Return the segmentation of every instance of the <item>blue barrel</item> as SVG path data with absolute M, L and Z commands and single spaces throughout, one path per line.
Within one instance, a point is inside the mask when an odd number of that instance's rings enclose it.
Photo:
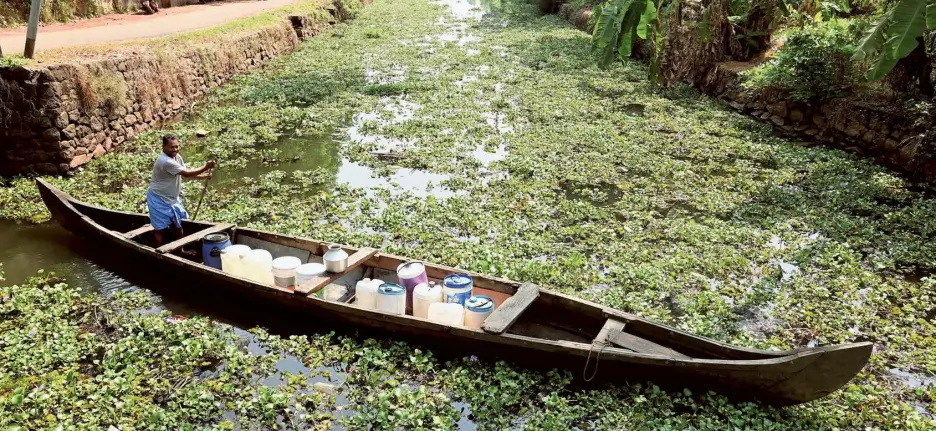
M 220 251 L 231 245 L 231 242 L 228 234 L 224 233 L 214 233 L 204 236 L 202 243 L 202 249 L 203 263 L 206 265 L 220 270 L 222 267 L 221 262 Z

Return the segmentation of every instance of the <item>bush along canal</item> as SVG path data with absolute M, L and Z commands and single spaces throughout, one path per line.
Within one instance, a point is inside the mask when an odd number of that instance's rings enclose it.
M 0 428 L 5 429 L 268 429 L 655 429 L 934 429 L 936 355 L 934 319 L 936 201 L 890 171 L 836 150 L 806 148 L 772 136 L 769 128 L 718 106 L 688 88 L 653 89 L 642 64 L 629 62 L 601 70 L 594 66 L 589 37 L 555 16 L 540 16 L 534 3 L 512 1 L 472 4 L 456 1 L 378 0 L 351 22 L 338 25 L 265 69 L 224 86 L 171 131 L 183 136 L 186 160 L 219 159 L 218 184 L 205 200 L 200 218 L 382 250 L 538 285 L 634 313 L 728 343 L 773 350 L 859 341 L 876 343 L 870 363 L 849 385 L 821 400 L 785 409 L 731 403 L 720 395 L 657 389 L 650 381 L 592 390 L 575 389 L 570 371 L 539 373 L 483 358 L 443 358 L 409 344 L 342 335 L 298 335 L 299 318 L 279 320 L 173 298 L 151 298 L 144 288 L 160 278 L 137 267 L 135 281 L 99 282 L 63 267 L 59 275 L 21 280 L 34 260 L 17 259 L 4 240 L 7 280 L 0 293 Z M 81 200 L 116 209 L 145 213 L 145 189 L 160 145 L 155 131 L 93 162 L 73 178 L 53 178 L 49 181 Z M 0 216 L 17 221 L 38 223 L 48 219 L 31 179 L 15 179 L 0 187 Z M 3 224 L 0 237 L 36 243 L 53 228 Z M 49 251 L 62 260 L 77 259 L 78 246 Z M 190 203 L 198 187 L 187 185 Z M 271 329 L 243 331 L 258 324 Z

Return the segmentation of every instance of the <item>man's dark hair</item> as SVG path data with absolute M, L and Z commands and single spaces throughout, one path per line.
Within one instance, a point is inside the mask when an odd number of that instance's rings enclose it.
M 175 134 L 169 133 L 165 134 L 162 138 L 162 145 L 165 146 L 169 144 L 170 142 L 178 140 L 178 138 Z

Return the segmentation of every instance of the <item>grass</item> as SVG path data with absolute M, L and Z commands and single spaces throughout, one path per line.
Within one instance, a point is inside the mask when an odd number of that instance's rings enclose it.
M 356 18 L 306 42 L 299 51 L 220 89 L 191 118 L 170 128 L 189 144 L 182 151 L 193 164 L 209 157 L 221 160 L 218 173 L 262 164 L 259 159 L 275 157 L 281 141 L 337 135 L 333 148 L 310 139 L 308 154 L 331 159 L 312 173 L 281 162 L 249 178 L 233 178 L 203 206 L 201 218 L 360 246 L 536 284 L 653 319 L 724 342 L 761 349 L 782 349 L 864 340 L 877 345 L 869 365 L 848 386 L 819 401 L 786 409 L 731 403 L 716 394 L 662 391 L 645 382 L 590 391 L 573 389 L 569 373 L 533 373 L 506 364 L 463 358 L 448 363 L 409 346 L 368 340 L 262 337 L 274 352 L 284 349 L 314 368 L 322 360 L 355 365 L 343 391 L 354 414 L 338 419 L 327 400 L 302 405 L 319 425 L 334 419 L 353 429 L 450 428 L 462 405 L 481 429 L 694 429 L 699 430 L 934 429 L 936 388 L 900 378 L 893 369 L 923 377 L 936 372 L 935 280 L 929 276 L 936 262 L 936 200 L 887 169 L 838 150 L 803 147 L 772 135 L 770 128 L 728 110 L 688 88 L 656 90 L 646 81 L 646 67 L 632 61 L 599 70 L 591 57 L 589 37 L 555 16 L 539 16 L 533 3 L 506 2 L 479 21 L 453 22 L 444 8 L 418 0 L 392 0 L 369 5 Z M 156 131 L 90 164 L 76 177 L 51 181 L 82 200 L 121 210 L 146 212 L 141 200 L 158 147 Z M 290 422 L 282 407 L 304 392 L 293 385 L 261 390 L 258 382 L 237 381 L 230 387 L 208 378 L 191 380 L 173 392 L 180 400 L 198 393 L 212 394 L 210 405 L 231 399 L 238 418 L 262 428 Z M 48 219 L 30 180 L 15 180 L 0 190 L 0 216 L 24 220 Z M 428 173 L 439 178 L 447 198 L 396 185 Z M 380 187 L 351 187 L 349 164 L 372 171 Z M 39 378 L 60 367 L 21 371 L 6 367 L 11 380 Z M 196 425 L 223 428 L 227 419 L 211 407 Z M 192 404 L 181 402 L 161 407 L 179 423 Z M 400 92 L 394 83 L 433 82 L 431 89 Z M 403 158 L 383 158 L 373 155 L 392 143 Z M 156 422 L 141 416 L 127 416 L 127 425 L 142 428 Z M 265 403 L 239 402 L 228 392 L 244 391 Z M 143 356 L 146 369 L 176 366 Z M 48 426 L 39 411 L 26 417 L 38 428 Z M 123 386 L 125 391 L 149 392 L 145 382 Z M 201 142 L 192 137 L 199 127 L 213 132 Z M 51 386 L 31 386 L 36 400 Z M 113 405 L 75 394 L 91 406 Z M 230 346 L 223 353 L 231 361 L 240 350 Z M 198 338 L 190 330 L 177 339 Z

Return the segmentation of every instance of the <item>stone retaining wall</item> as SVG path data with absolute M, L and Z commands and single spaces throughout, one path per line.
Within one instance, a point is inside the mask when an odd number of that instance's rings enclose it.
M 936 184 L 936 148 L 925 138 L 928 122 L 905 116 L 901 109 L 888 100 L 871 100 L 855 97 L 827 100 L 811 103 L 799 103 L 788 100 L 780 95 L 753 94 L 741 88 L 739 73 L 730 63 L 724 63 L 711 70 L 706 80 L 697 84 L 704 92 L 715 97 L 735 110 L 772 125 L 779 135 L 837 148 L 853 153 L 874 158 L 876 162 L 902 172 L 912 179 Z
M 329 13 L 289 18 L 277 25 L 239 34 L 231 39 L 177 52 L 144 53 L 122 58 L 58 64 L 39 67 L 0 68 L 0 175 L 41 174 L 66 174 L 90 160 L 116 148 L 141 132 L 172 119 L 211 89 L 228 81 L 235 76 L 256 68 L 278 55 L 290 52 L 297 48 L 302 38 L 309 37 L 344 18 L 345 12 L 339 0 L 329 6 Z
M 936 184 L 936 146 L 924 136 L 931 122 L 906 117 L 887 100 L 867 100 L 857 97 L 823 101 L 811 104 L 792 102 L 779 95 L 752 94 L 741 88 L 739 72 L 752 65 L 728 62 L 720 64 L 708 71 L 700 74 L 698 81 L 690 83 L 736 110 L 773 126 L 778 133 L 784 136 L 842 149 L 849 152 L 875 158 L 876 162 L 901 172 L 913 179 Z M 588 31 L 587 24 L 591 13 L 591 9 L 574 10 L 566 3 L 558 8 L 559 14 L 583 31 Z

